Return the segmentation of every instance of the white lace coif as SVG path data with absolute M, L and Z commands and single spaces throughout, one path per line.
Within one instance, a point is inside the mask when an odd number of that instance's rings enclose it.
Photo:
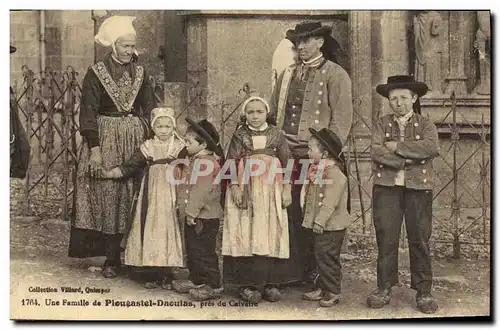
M 95 37 L 95 41 L 105 47 L 111 47 L 116 41 L 120 37 L 132 34 L 137 35 L 136 31 L 132 23 L 133 23 L 136 17 L 130 16 L 111 16 L 106 19 L 101 25 L 99 29 L 98 33 Z
M 152 128 L 154 124 L 157 119 L 161 117 L 167 117 L 171 119 L 173 124 L 174 128 L 176 127 L 175 112 L 173 108 L 167 107 L 157 107 L 159 108 L 154 108 L 151 113 L 151 126 Z

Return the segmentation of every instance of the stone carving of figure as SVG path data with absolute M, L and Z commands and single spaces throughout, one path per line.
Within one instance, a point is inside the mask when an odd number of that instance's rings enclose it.
M 490 45 L 491 36 L 490 33 L 490 13 L 487 11 L 477 11 L 477 16 L 479 28 L 476 34 L 476 39 L 474 45 L 478 52 L 479 58 L 479 62 L 480 80 L 474 90 L 476 94 L 490 95 L 491 92 L 490 83 L 491 78 L 490 73 L 491 68 L 490 67 L 491 54 Z
M 425 82 L 429 88 L 428 96 L 439 94 L 442 92 L 441 87 L 442 80 L 441 73 L 441 63 L 442 47 L 443 43 L 441 30 L 443 25 L 441 15 L 435 11 L 423 11 L 414 16 L 415 54 L 416 52 L 415 71 L 415 80 Z

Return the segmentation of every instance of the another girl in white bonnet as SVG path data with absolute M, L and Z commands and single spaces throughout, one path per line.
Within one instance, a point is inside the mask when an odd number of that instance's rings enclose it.
M 96 42 L 110 50 L 106 57 L 89 68 L 84 78 L 82 86 L 82 102 L 79 117 L 80 133 L 83 137 L 84 144 L 77 170 L 76 199 L 76 220 L 72 223 L 69 250 L 69 256 L 79 258 L 107 256 L 101 274 L 108 279 L 116 276 L 121 265 L 120 252 L 120 244 L 125 228 L 125 224 L 132 202 L 134 191 L 134 179 L 131 177 L 125 180 L 97 180 L 93 178 L 98 171 L 111 169 L 130 157 L 149 134 L 148 122 L 151 111 L 156 105 L 155 96 L 148 76 L 143 67 L 136 64 L 132 60 L 136 45 L 136 32 L 132 23 L 135 18 L 127 16 L 111 16 L 103 22 L 95 38 Z
M 139 190 L 135 196 L 130 218 L 127 224 L 122 244 L 125 249 L 125 265 L 148 268 L 141 270 L 146 279 L 145 287 L 151 289 L 160 285 L 167 290 L 170 286 L 171 278 L 171 267 L 185 267 L 183 239 L 183 220 L 178 218 L 176 206 L 176 187 L 172 181 L 172 175 L 176 175 L 178 169 L 171 167 L 170 163 L 175 159 L 188 157 L 183 139 L 179 137 L 175 130 L 176 126 L 175 115 L 173 108 L 156 108 L 152 111 L 151 126 L 155 134 L 152 139 L 146 140 L 132 157 L 119 166 L 102 174 L 102 178 L 111 178 L 116 179 L 133 175 L 137 170 L 142 170 L 142 176 Z
M 222 246 L 224 274 L 223 278 L 225 287 L 237 287 L 240 298 L 248 302 L 257 303 L 261 298 L 273 302 L 280 299 L 279 285 L 295 281 L 289 274 L 287 262 L 290 256 L 289 245 L 289 227 L 287 209 L 291 202 L 290 186 L 284 182 L 282 175 L 276 175 L 273 181 L 270 180 L 272 166 L 285 168 L 291 156 L 285 137 L 280 130 L 265 121 L 269 112 L 269 105 L 262 97 L 250 96 L 242 106 L 244 120 L 234 133 L 227 152 L 227 161 L 236 163 L 238 174 L 238 183 L 232 183 L 227 193 Z M 251 177 L 248 183 L 243 181 L 244 172 L 249 161 L 265 164 L 264 174 Z

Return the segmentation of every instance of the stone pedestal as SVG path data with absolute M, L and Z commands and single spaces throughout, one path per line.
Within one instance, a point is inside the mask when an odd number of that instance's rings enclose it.
M 491 101 L 489 96 L 469 96 L 467 97 L 457 97 L 456 101 L 457 105 L 457 123 L 460 127 L 460 132 L 466 134 L 478 134 L 480 128 L 482 123 L 482 117 L 484 117 L 484 124 L 487 129 L 490 129 L 491 119 Z M 421 102 L 422 114 L 431 118 L 438 128 L 439 133 L 451 133 L 451 126 L 453 122 L 453 117 L 451 111 L 452 102 L 450 98 L 444 98 L 422 99 Z

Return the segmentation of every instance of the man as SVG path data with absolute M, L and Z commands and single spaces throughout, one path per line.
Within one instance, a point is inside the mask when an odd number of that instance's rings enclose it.
M 27 134 L 23 126 L 19 117 L 19 112 L 13 89 L 10 87 L 10 177 L 15 178 L 24 179 L 28 169 L 30 158 L 30 147 Z M 10 45 L 10 55 L 16 52 L 16 47 Z
M 373 202 L 373 217 L 378 248 L 377 269 L 377 289 L 366 299 L 370 308 L 381 308 L 391 301 L 391 287 L 398 284 L 398 252 L 401 227 L 404 215 L 410 254 L 411 288 L 417 291 L 416 300 L 418 309 L 424 313 L 434 313 L 439 307 L 431 294 L 432 276 L 429 243 L 432 225 L 432 178 L 433 172 L 432 159 L 438 155 L 438 137 L 437 128 L 430 119 L 421 115 L 418 98 L 426 94 L 429 89 L 425 83 L 417 82 L 410 76 L 393 76 L 388 78 L 388 83 L 377 86 L 376 91 L 388 99 L 393 113 L 383 116 L 376 122 L 372 136 L 371 153 L 374 171 Z
M 292 176 L 292 180 L 298 179 L 301 171 L 300 159 L 307 159 L 308 143 L 310 136 L 309 127 L 319 130 L 326 128 L 331 129 L 340 139 L 344 146 L 352 123 L 352 116 L 353 112 L 351 90 L 351 81 L 346 71 L 339 65 L 327 59 L 321 51 L 326 39 L 330 40 L 332 28 L 315 21 L 306 21 L 296 25 L 295 30 L 289 30 L 286 37 L 294 43 L 300 62 L 291 65 L 280 74 L 273 93 L 271 105 L 273 114 L 278 127 L 283 130 L 288 140 L 296 164 Z M 302 214 L 300 207 L 300 198 L 301 184 L 295 183 L 292 189 L 292 205 L 288 208 L 290 225 L 290 264 L 301 273 L 303 280 L 313 280 L 316 274 L 312 249 L 312 231 L 301 228 Z

